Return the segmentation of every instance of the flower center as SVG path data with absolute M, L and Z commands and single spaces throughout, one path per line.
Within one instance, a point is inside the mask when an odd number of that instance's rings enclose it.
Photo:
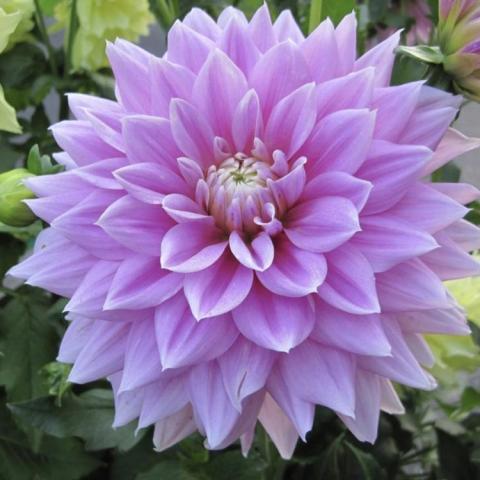
M 209 212 L 215 219 L 218 226 L 228 231 L 241 230 L 251 233 L 257 232 L 258 227 L 254 222 L 254 218 L 260 216 L 265 202 L 271 201 L 271 195 L 267 185 L 267 180 L 276 178 L 268 163 L 242 153 L 238 153 L 224 160 L 218 167 L 214 166 L 210 167 L 207 173 L 206 181 L 209 191 L 207 208 Z

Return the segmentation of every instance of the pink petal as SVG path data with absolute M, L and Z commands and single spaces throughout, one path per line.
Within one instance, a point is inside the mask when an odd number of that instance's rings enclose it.
M 453 308 L 425 310 L 411 313 L 402 313 L 396 317 L 402 331 L 416 333 L 444 334 L 445 335 L 469 335 L 471 331 L 466 320 L 464 311 L 458 307 Z
M 468 138 L 453 128 L 449 128 L 446 132 L 436 149 L 433 156 L 430 161 L 425 167 L 423 171 L 423 175 L 428 175 L 455 158 L 467 152 L 480 147 L 480 139 L 476 138 Z
M 418 105 L 414 113 L 405 128 L 400 138 L 400 143 L 425 145 L 431 149 L 435 150 L 447 129 L 455 118 L 462 101 L 462 96 L 454 96 L 446 92 L 439 89 L 427 86 L 423 86 Z
M 122 153 L 118 150 L 104 142 L 95 131 L 88 121 L 74 121 L 68 120 L 54 124 L 51 128 L 52 134 L 58 144 L 73 160 L 78 166 L 88 165 L 97 161 L 109 158 L 117 158 L 122 157 Z
M 102 308 L 108 291 L 113 278 L 119 266 L 119 262 L 97 261 L 88 272 L 65 307 L 65 311 L 82 313 L 84 315 L 88 312 L 94 313 Z
M 189 197 L 181 194 L 172 193 L 163 198 L 162 206 L 166 213 L 174 220 L 179 223 L 190 222 L 196 220 L 206 220 L 208 217 L 204 209 L 202 209 L 200 205 Z
M 155 323 L 153 317 L 144 320 L 132 322 L 125 349 L 125 357 L 121 382 L 118 390 L 121 392 L 131 391 L 137 388 L 144 386 L 157 379 L 162 369 L 162 367 L 155 339 Z
M 230 142 L 232 141 L 231 128 L 233 116 L 237 105 L 247 91 L 247 82 L 243 73 L 228 56 L 219 50 L 214 50 L 209 56 L 207 60 L 202 67 L 193 86 L 193 101 L 204 117 L 204 121 L 208 122 L 216 136 L 220 136 Z
M 456 201 L 457 202 L 465 205 L 474 201 L 478 200 L 480 197 L 480 192 L 477 188 L 472 185 L 465 183 L 446 183 L 436 182 L 430 184 L 431 187 Z
M 388 270 L 396 265 L 415 257 L 419 256 L 438 248 L 438 244 L 432 236 L 421 230 L 414 228 L 408 223 L 380 215 L 372 215 L 362 218 L 362 231 L 357 234 L 352 242 L 362 253 L 367 258 L 375 272 L 382 272 Z
M 320 196 L 328 196 L 343 197 L 351 201 L 359 212 L 363 209 L 368 199 L 373 186 L 369 181 L 362 180 L 343 172 L 327 172 L 317 176 L 307 184 L 302 195 L 302 201 L 314 200 Z
M 128 42 L 117 40 L 114 44 L 107 42 L 107 48 L 106 52 L 115 77 L 116 85 L 116 93 L 122 106 L 129 112 L 142 113 L 150 113 L 151 102 L 149 82 L 144 80 L 148 78 L 148 59 L 145 63 L 142 61 L 145 57 L 149 59 L 154 57 L 133 44 L 126 45 Z
M 290 10 L 283 10 L 274 22 L 273 29 L 278 42 L 282 42 L 288 40 L 290 40 L 298 44 L 302 43 L 304 39 L 304 36 Z
M 242 402 L 245 398 L 263 388 L 267 380 L 276 357 L 273 353 L 266 350 L 246 340 L 243 336 L 239 336 L 236 341 L 222 356 L 217 359 L 222 373 L 224 385 L 231 402 L 239 412 L 242 410 Z
M 229 254 L 225 253 L 216 263 L 202 271 L 188 274 L 185 279 L 184 286 L 184 292 L 193 314 L 197 320 L 222 314 L 230 311 L 239 305 L 245 298 L 248 294 L 251 288 L 253 279 L 253 274 L 251 271 L 240 264 Z
M 145 254 L 154 256 L 158 258 L 160 254 L 160 246 L 166 232 L 170 229 L 173 224 L 172 220 L 166 215 L 161 206 L 145 204 L 127 195 L 114 202 L 103 214 L 99 219 L 97 223 L 110 236 L 126 247 L 134 251 Z
M 415 186 L 411 187 L 405 196 L 389 211 L 389 215 L 396 217 L 430 233 L 436 233 L 466 215 L 469 210 L 426 184 L 418 183 Z
M 296 393 L 287 382 L 283 374 L 276 365 L 268 379 L 267 388 L 268 392 L 293 424 L 298 434 L 302 440 L 306 441 L 306 434 L 312 429 L 314 417 L 315 409 L 314 403 L 305 401 L 297 396 Z
M 69 376 L 69 381 L 76 383 L 85 383 L 100 379 L 116 372 L 122 368 L 126 343 L 129 330 L 129 325 L 122 322 L 119 323 L 96 320 L 92 327 L 90 339 L 82 349 L 75 362 Z
M 289 298 L 273 294 L 256 282 L 247 298 L 232 312 L 234 320 L 238 328 L 243 335 L 258 345 L 271 350 L 286 352 L 305 340 L 312 330 L 314 322 L 314 314 L 307 298 Z
M 21 262 L 8 271 L 8 275 L 25 280 L 27 284 L 48 290 L 58 295 L 71 297 L 80 284 L 86 274 L 97 261 L 91 254 L 67 240 L 63 239 L 58 243 L 56 242 L 51 244 L 42 242 L 44 237 L 41 233 L 37 239 L 38 251 Z M 59 251 L 63 252 L 59 255 Z
M 376 356 L 388 356 L 390 353 L 390 346 L 382 328 L 382 324 L 378 315 L 353 315 L 330 306 L 318 298 L 315 303 L 316 320 L 314 328 L 311 334 L 311 338 L 321 343 L 357 354 L 362 354 Z
M 89 341 L 94 320 L 82 317 L 78 317 L 73 319 L 68 326 L 66 331 L 63 337 L 59 348 L 59 352 L 56 360 L 65 363 L 74 363 L 79 354 L 88 341 Z
M 170 370 L 161 374 L 161 378 L 145 387 L 145 397 L 143 402 L 139 420 L 139 428 L 144 428 L 154 423 L 174 415 L 186 407 L 189 401 L 188 392 L 188 374 L 174 374 L 169 375 Z
M 168 120 L 156 117 L 144 115 L 127 116 L 123 122 L 123 135 L 125 139 L 127 156 L 131 164 L 148 162 L 157 163 L 163 168 L 167 167 L 175 173 L 177 164 L 176 158 L 182 154 L 177 147 L 173 139 L 169 121 Z
M 356 377 L 355 388 L 356 403 L 354 413 L 354 418 L 341 415 L 342 420 L 348 428 L 359 441 L 373 443 L 375 442 L 377 435 L 380 412 L 381 394 L 379 377 L 375 375 L 358 369 Z
M 310 134 L 314 125 L 316 119 L 315 100 L 315 83 L 309 83 L 297 89 L 278 102 L 273 108 L 270 116 L 266 125 L 264 142 L 271 152 L 278 149 L 284 152 L 288 161 L 301 147 Z
M 351 354 L 307 340 L 287 354 L 281 357 L 280 364 L 281 371 L 287 383 L 299 397 L 307 401 L 322 405 L 349 416 L 353 415 L 355 400 L 354 384 L 355 380 L 355 367 L 354 358 Z
M 412 115 L 417 106 L 423 82 L 411 82 L 397 86 L 391 86 L 383 88 L 378 88 L 375 90 L 372 107 L 377 109 L 377 119 L 375 129 L 375 138 L 395 142 L 398 140 L 403 129 L 408 125 Z
M 480 275 L 480 265 L 472 256 L 465 252 L 459 247 L 444 233 L 440 232 L 436 237 L 440 244 L 440 248 L 436 250 L 423 255 L 421 259 L 441 280 L 451 280 Z
M 52 222 L 52 226 L 60 233 L 73 242 L 82 247 L 94 255 L 107 260 L 118 260 L 124 258 L 128 251 L 125 247 L 121 246 L 115 239 L 110 236 L 103 230 L 97 224 L 102 215 L 111 208 L 111 204 L 116 204 L 119 197 L 119 193 L 115 191 L 111 190 L 110 191 L 97 189 L 72 208 L 58 217 Z
M 202 426 L 207 438 L 208 443 L 210 448 L 214 448 L 222 442 L 234 426 L 239 414 L 231 403 L 224 386 L 220 369 L 216 362 L 210 362 L 201 364 L 192 369 L 189 388 L 196 419 Z
M 365 160 L 371 142 L 375 120 L 375 113 L 365 109 L 357 110 L 344 110 L 336 112 L 321 119 L 314 128 L 313 133 L 299 153 L 308 157 L 307 168 L 310 178 L 326 171 L 339 171 L 352 174 L 356 172 Z
M 214 133 L 209 123 L 205 119 L 204 115 L 191 104 L 179 99 L 173 99 L 170 104 L 170 117 L 172 133 L 176 143 L 182 152 L 188 157 L 196 161 L 203 167 L 210 166 L 214 157 L 213 147 Z
M 164 196 L 174 192 L 183 194 L 190 193 L 190 189 L 185 183 L 182 177 L 170 170 L 162 167 L 154 163 L 145 163 L 131 165 L 115 170 L 114 174 L 119 183 L 126 189 L 128 193 L 138 200 L 151 204 L 161 204 Z
M 392 357 L 359 357 L 359 367 L 363 369 L 403 384 L 417 388 L 430 390 L 436 386 L 432 379 L 420 366 L 408 348 L 398 325 L 393 318 L 386 318 L 384 322 L 384 330 L 392 347 Z
M 288 238 L 299 248 L 319 253 L 331 251 L 344 243 L 360 230 L 358 212 L 351 201 L 341 197 L 327 196 L 299 204 L 288 212 L 285 224 L 285 232 Z
M 161 264 L 163 268 L 182 273 L 200 271 L 214 264 L 222 255 L 228 243 L 222 231 L 215 227 L 208 217 L 205 221 L 197 221 L 178 224 L 171 228 L 165 235 L 161 243 Z
M 187 405 L 180 411 L 166 418 L 161 420 L 155 424 L 153 439 L 156 451 L 161 452 L 176 444 L 196 431 L 196 425 L 193 419 L 193 414 L 191 406 Z
M 344 17 L 335 29 L 335 37 L 338 49 L 341 54 L 338 59 L 341 67 L 340 70 L 340 74 L 344 75 L 351 72 L 353 70 L 355 61 L 357 56 L 357 47 L 356 43 L 357 37 L 357 25 L 356 14 L 353 12 Z
M 239 334 L 230 315 L 223 315 L 198 321 L 193 317 L 182 291 L 175 296 L 159 305 L 155 311 L 155 327 L 157 344 L 163 369 L 177 368 L 211 360 L 223 354 L 233 343 Z
M 374 185 L 364 212 L 368 214 L 382 212 L 394 205 L 402 198 L 415 180 L 419 178 L 426 163 L 431 156 L 432 151 L 422 146 L 404 145 L 404 146 L 384 141 L 373 140 L 366 162 L 358 170 L 357 175 L 361 178 L 369 181 Z
M 446 290 L 436 275 L 429 269 L 419 259 L 414 259 L 397 266 L 386 272 L 377 275 L 377 287 L 378 293 L 382 307 L 382 311 L 389 312 L 419 310 L 437 308 L 447 308 L 450 306 L 449 301 L 446 295 Z
M 149 257 L 141 255 L 131 255 L 121 263 L 112 281 L 104 307 L 104 309 L 110 310 L 117 309 L 130 309 L 134 310 L 157 306 L 178 292 L 183 286 L 183 275 L 164 270 L 160 267 L 160 263 L 158 257 Z
M 151 111 L 152 115 L 168 118 L 170 101 L 174 98 L 180 98 L 189 101 L 191 100 L 192 86 L 195 80 L 195 75 L 187 68 L 175 63 L 170 62 L 164 59 L 154 58 L 150 63 L 149 68 L 151 96 L 152 100 Z
M 228 24 L 224 30 L 218 45 L 242 71 L 245 75 L 249 75 L 260 56 L 260 52 L 248 32 L 246 23 L 234 18 Z
M 193 30 L 202 35 L 214 41 L 220 36 L 221 30 L 212 18 L 207 13 L 202 10 L 198 8 L 194 7 L 189 12 L 183 19 L 183 24 L 189 27 Z
M 335 36 L 334 26 L 328 17 L 307 37 L 301 46 L 301 50 L 305 58 L 312 76 L 316 83 L 319 84 L 338 76 L 338 61 L 339 53 Z
M 211 40 L 197 32 L 180 21 L 176 21 L 169 31 L 167 40 L 168 46 L 168 50 L 167 57 L 169 61 L 183 66 L 190 69 L 195 73 L 199 71 L 211 51 L 215 48 L 215 44 Z
M 275 258 L 273 264 L 266 270 L 262 272 L 257 272 L 257 278 L 267 289 L 276 294 L 291 297 L 302 297 L 311 293 L 315 293 L 324 280 L 327 272 L 327 267 L 325 257 L 321 254 L 306 251 L 298 248 L 289 241 L 283 234 L 276 242 L 275 247 Z
M 264 53 L 273 47 L 277 43 L 275 33 L 273 28 L 269 10 L 267 5 L 265 2 L 254 14 L 249 24 L 249 34 L 255 43 L 258 49 L 263 53 Z
M 247 244 L 245 239 L 237 232 L 233 231 L 229 237 L 229 245 L 232 253 L 238 261 L 246 267 L 252 269 L 262 272 L 269 268 L 273 261 L 274 255 L 274 248 L 273 243 L 269 235 L 264 232 L 259 233 L 252 241 Z
M 389 85 L 395 56 L 394 50 L 396 49 L 400 40 L 400 30 L 376 46 L 368 51 L 355 62 L 355 70 L 360 70 L 371 66 L 376 68 L 376 84 L 380 87 L 384 87 Z
M 374 88 L 375 69 L 371 67 L 362 70 L 350 73 L 344 76 L 323 82 L 317 85 L 316 91 L 317 115 L 319 119 L 336 111 L 348 109 L 358 109 L 369 108 L 371 105 Z
M 264 119 L 267 120 L 274 106 L 283 98 L 298 88 L 311 81 L 311 79 L 308 68 L 302 55 L 298 48 L 291 42 L 282 42 L 271 49 L 261 57 L 253 69 L 249 79 L 250 86 L 256 91 L 259 97 L 262 108 Z
M 234 113 L 232 121 L 232 133 L 235 147 L 238 152 L 242 152 L 251 150 L 254 144 L 254 140 L 260 133 L 263 127 L 263 123 L 258 96 L 252 88 L 243 97 L 238 104 Z
M 282 458 L 286 460 L 291 458 L 295 449 L 298 439 L 298 434 L 295 427 L 283 411 L 268 393 L 267 394 L 261 408 L 259 415 L 259 420 L 278 450 Z
M 353 245 L 348 245 L 332 252 L 327 255 L 327 265 L 328 273 L 326 281 L 319 287 L 318 293 L 322 299 L 331 305 L 345 312 L 356 314 L 365 314 L 378 313 L 380 310 L 373 271 L 369 263 L 363 255 Z

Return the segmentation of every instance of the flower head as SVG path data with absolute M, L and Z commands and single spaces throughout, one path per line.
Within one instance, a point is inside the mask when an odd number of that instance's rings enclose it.
M 149 27 L 154 19 L 149 9 L 148 0 L 83 0 L 76 3 L 79 26 L 75 36 L 72 59 L 74 68 L 78 69 L 97 70 L 108 65 L 108 58 L 104 55 L 105 41 L 122 38 L 136 42 L 140 36 L 148 34 Z M 58 4 L 55 10 L 55 16 L 61 25 L 67 25 L 69 16 L 69 2 L 65 0 Z
M 429 357 L 422 333 L 468 333 L 463 313 L 447 293 L 441 280 L 479 273 L 479 267 L 466 252 L 480 245 L 479 230 L 462 220 L 467 210 L 462 204 L 477 198 L 477 190 L 467 185 L 431 184 L 421 179 L 458 154 L 480 145 L 449 128 L 461 99 L 418 83 L 389 87 L 398 34 L 356 59 L 356 18 L 350 14 L 335 28 L 327 19 L 306 39 L 287 10 L 272 24 L 266 5 L 261 7 L 249 23 L 240 11 L 228 7 L 216 22 L 196 8 L 169 30 L 167 55 L 160 59 L 121 39 L 107 47 L 115 77 L 117 102 L 81 95 L 70 95 L 70 106 L 77 119 L 54 124 L 52 131 L 63 152 L 56 157 L 68 170 L 61 174 L 30 179 L 27 184 L 40 198 L 28 202 L 35 213 L 52 225 L 38 237 L 35 253 L 10 273 L 71 299 L 66 308 L 70 322 L 58 359 L 74 365 L 69 379 L 81 383 L 108 376 L 116 393 L 116 426 L 138 418 L 140 427 L 155 424 L 155 446 L 163 450 L 198 429 L 206 437 L 207 448 L 220 449 L 239 438 L 247 451 L 259 419 L 285 458 L 291 455 L 299 435 L 303 440 L 312 426 L 315 404 L 332 408 L 360 440 L 375 440 L 380 410 L 402 412 L 392 381 L 429 390 L 436 383 L 420 366 Z
M 0 174 L 0 222 L 10 226 L 19 227 L 30 225 L 37 218 L 24 202 L 24 200 L 33 198 L 34 194 L 23 185 L 23 181 L 27 178 L 34 176 L 23 168 L 18 168 Z
M 32 18 L 35 9 L 33 0 L 0 0 L 0 52 L 6 46 L 10 47 L 19 42 L 23 41 L 27 38 L 27 34 L 31 31 L 34 25 Z M 9 38 L 7 44 L 3 44 L 3 38 L 5 35 Z
M 446 71 L 452 76 L 455 86 L 468 97 L 477 101 L 480 101 L 480 28 L 478 20 L 480 13 L 480 3 L 476 0 L 440 0 L 438 32 L 440 48 L 444 56 L 443 64 Z

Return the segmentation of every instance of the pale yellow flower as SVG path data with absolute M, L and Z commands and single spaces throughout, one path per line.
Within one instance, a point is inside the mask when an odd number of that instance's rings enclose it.
M 21 133 L 21 128 L 17 120 L 15 111 L 13 107 L 5 100 L 3 89 L 0 84 L 0 130 L 7 131 L 13 133 Z
M 75 36 L 72 55 L 72 65 L 76 69 L 96 70 L 109 65 L 105 53 L 106 40 L 114 41 L 117 37 L 136 42 L 140 36 L 148 34 L 150 24 L 155 20 L 149 9 L 148 0 L 79 0 L 77 4 L 77 12 L 79 27 Z M 55 16 L 60 24 L 67 28 L 68 24 L 70 1 L 64 0 L 55 8 Z
M 33 0 L 0 0 L 0 19 L 3 11 L 6 16 L 15 16 L 15 28 L 7 35 L 8 41 L 6 47 L 10 47 L 17 43 L 22 41 L 28 38 L 28 34 L 32 29 L 34 25 L 33 19 L 32 19 L 35 8 Z M 0 20 L 0 37 L 4 35 L 3 26 Z

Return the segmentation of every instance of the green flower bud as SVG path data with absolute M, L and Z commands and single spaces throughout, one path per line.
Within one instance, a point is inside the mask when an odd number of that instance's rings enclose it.
M 23 185 L 23 179 L 34 176 L 24 168 L 19 168 L 0 174 L 0 222 L 13 227 L 21 227 L 28 226 L 36 220 L 36 216 L 22 200 L 34 198 L 34 194 Z

